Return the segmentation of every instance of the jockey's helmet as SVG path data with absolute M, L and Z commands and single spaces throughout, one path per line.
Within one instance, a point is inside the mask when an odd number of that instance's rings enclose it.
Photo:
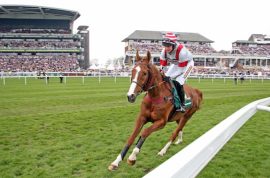
M 169 46 L 175 46 L 176 44 L 177 37 L 176 37 L 174 33 L 170 32 L 168 32 L 167 34 L 166 32 L 164 39 L 163 37 L 162 46 L 168 47 Z

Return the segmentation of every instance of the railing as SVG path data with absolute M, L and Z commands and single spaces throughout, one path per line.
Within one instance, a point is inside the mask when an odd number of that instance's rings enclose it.
M 249 104 L 237 111 L 214 127 L 175 155 L 168 160 L 163 163 L 155 169 L 142 178 L 155 178 L 159 177 L 166 178 L 178 178 L 195 177 L 208 163 L 226 143 L 240 128 L 243 124 L 259 110 L 270 111 L 270 107 L 266 107 L 270 104 L 270 97 L 255 101 Z
M 61 74 L 65 76 L 100 76 L 98 75 L 109 77 L 115 76 L 116 73 L 118 75 L 123 74 L 123 76 L 129 76 L 131 75 L 131 71 L 127 70 L 109 70 L 103 69 L 101 70 L 97 70 L 89 72 L 47 72 L 45 73 L 49 76 L 58 76 Z M 215 79 L 230 79 L 234 78 L 234 75 L 222 74 L 200 74 L 190 73 L 192 74 L 188 77 L 191 78 L 195 78 L 202 79 L 206 78 Z M 5 77 L 15 76 L 19 77 L 20 76 L 37 76 L 37 72 L 0 72 L 0 77 L 2 77 L 7 76 Z M 270 74 L 260 75 L 256 75 L 250 74 L 252 75 L 244 75 L 244 78 L 247 79 L 270 79 Z M 237 77 L 239 78 L 240 76 L 238 75 Z
M 103 78 L 109 77 L 114 78 L 115 84 L 117 80 L 117 78 L 127 77 L 126 78 L 131 76 L 128 72 L 109 72 L 103 73 L 99 72 L 95 73 L 91 73 L 91 75 L 82 72 L 80 73 L 76 72 L 74 73 L 70 72 L 68 73 L 64 73 L 64 75 L 59 75 L 62 73 L 58 72 L 54 72 L 56 73 L 49 73 L 49 75 L 45 76 L 43 75 L 37 76 L 36 73 L 29 73 L 22 75 L 1 75 L 1 72 L 0 75 L 0 85 L 6 85 L 6 81 L 13 78 L 14 79 L 24 79 L 24 84 L 27 85 L 28 81 L 30 78 L 41 79 L 45 79 L 45 83 L 48 84 L 48 80 L 46 79 L 53 78 L 58 78 L 62 76 L 64 80 L 62 81 L 67 84 L 67 78 L 76 78 L 81 79 L 83 85 L 84 83 L 84 79 L 87 78 L 98 78 L 99 84 Z M 232 81 L 233 77 L 232 76 L 216 77 L 206 76 L 202 77 L 197 75 L 193 75 L 189 77 L 192 78 L 198 79 L 199 84 L 204 79 L 211 79 L 213 85 L 216 79 L 217 80 L 223 80 L 223 84 L 224 83 Z M 247 80 L 252 84 L 252 80 L 260 80 L 262 84 L 263 84 L 265 80 L 267 84 L 270 80 L 270 76 L 258 76 L 254 77 L 248 77 L 244 79 Z M 239 79 L 238 78 L 236 82 L 234 80 L 235 84 L 239 83 Z M 188 84 L 188 79 L 187 82 Z

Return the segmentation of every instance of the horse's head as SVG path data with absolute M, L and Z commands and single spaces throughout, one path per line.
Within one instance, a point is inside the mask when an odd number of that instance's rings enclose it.
M 132 70 L 131 79 L 131 84 L 128 93 L 127 92 L 128 101 L 132 103 L 135 102 L 137 96 L 144 91 L 146 91 L 149 86 L 149 85 L 151 78 L 150 68 L 149 64 L 151 57 L 151 55 L 149 51 L 148 51 L 146 56 L 143 57 L 139 56 L 139 52 L 137 50 L 136 57 L 136 64 Z

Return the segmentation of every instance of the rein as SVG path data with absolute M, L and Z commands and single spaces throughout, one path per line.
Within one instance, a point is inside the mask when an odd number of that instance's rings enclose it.
M 140 91 L 137 94 L 137 96 L 145 92 L 146 94 L 150 91 L 157 87 L 158 87 L 163 84 L 167 83 L 167 81 L 163 80 L 159 82 L 155 81 L 155 77 L 152 70 L 151 65 L 152 64 L 145 64 L 141 62 L 140 62 L 136 65 L 145 65 L 147 68 L 147 78 L 145 83 L 141 84 L 137 81 L 132 80 L 131 84 L 132 83 L 136 83 L 135 84 L 140 87 Z M 164 97 L 153 98 L 149 95 L 146 95 L 145 99 L 147 103 L 148 102 L 155 104 L 160 104 L 164 102 Z M 165 87 L 169 90 L 171 89 L 169 88 Z

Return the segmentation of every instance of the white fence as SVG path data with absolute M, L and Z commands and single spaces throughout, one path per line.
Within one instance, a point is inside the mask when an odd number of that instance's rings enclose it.
M 270 97 L 255 101 L 249 104 L 237 111 L 214 127 L 193 142 L 168 160 L 163 163 L 155 169 L 142 178 L 155 178 L 159 177 L 166 178 L 178 178 L 195 177 L 208 163 L 216 154 L 226 143 L 240 128 L 243 124 L 259 110 L 264 110 L 270 112 L 270 107 L 266 107 L 270 104 Z
M 124 75 L 112 75 L 114 74 L 108 75 L 103 75 L 87 76 L 83 75 L 79 76 L 63 76 L 63 82 L 66 83 L 67 83 L 67 78 L 80 78 L 82 82 L 83 85 L 85 81 L 85 78 L 98 78 L 99 83 L 101 82 L 102 78 L 107 77 L 109 77 L 114 78 L 115 84 L 117 79 L 118 78 L 127 77 L 131 77 L 126 73 L 122 74 Z M 44 78 L 45 83 L 48 84 L 48 80 L 45 79 L 48 79 L 44 76 L 40 76 L 32 75 L 34 76 L 29 75 L 23 76 L 9 76 L 7 75 L 3 76 L 4 75 L 0 76 L 0 85 L 6 85 L 6 80 L 8 80 L 12 78 L 15 79 L 22 79 L 24 80 L 24 84 L 27 85 L 28 81 L 28 79 L 32 78 L 36 78 L 36 79 L 40 78 Z M 206 79 L 211 79 L 213 84 L 215 80 L 223 80 L 224 83 L 235 81 L 233 80 L 233 76 L 221 76 L 203 75 L 205 76 L 199 75 L 191 75 L 190 78 L 197 78 L 199 83 L 203 80 Z M 249 76 L 244 79 L 249 81 L 249 83 L 252 83 L 252 80 L 258 80 L 262 82 L 260 83 L 264 83 L 264 81 L 270 81 L 270 77 L 268 76 Z M 57 75 L 52 75 L 47 77 L 51 78 L 58 78 L 61 76 Z M 239 79 L 235 82 L 239 83 Z
M 62 77 L 63 79 L 63 83 L 67 84 L 67 78 L 77 78 L 81 80 L 83 85 L 84 83 L 85 85 L 85 78 L 98 78 L 99 83 L 101 83 L 101 79 L 107 77 L 109 76 L 102 76 L 101 75 L 99 76 L 4 76 L 0 77 L 0 78 L 2 81 L 0 84 L 0 86 L 2 82 L 2 85 L 6 85 L 6 81 L 13 78 L 14 79 L 18 79 L 23 80 L 25 85 L 27 85 L 29 79 L 32 78 L 36 79 L 40 79 L 44 80 L 45 84 L 48 84 L 50 78 L 58 78 Z M 127 77 L 125 76 L 110 76 L 109 77 L 113 78 L 115 83 L 116 83 L 117 78 Z

